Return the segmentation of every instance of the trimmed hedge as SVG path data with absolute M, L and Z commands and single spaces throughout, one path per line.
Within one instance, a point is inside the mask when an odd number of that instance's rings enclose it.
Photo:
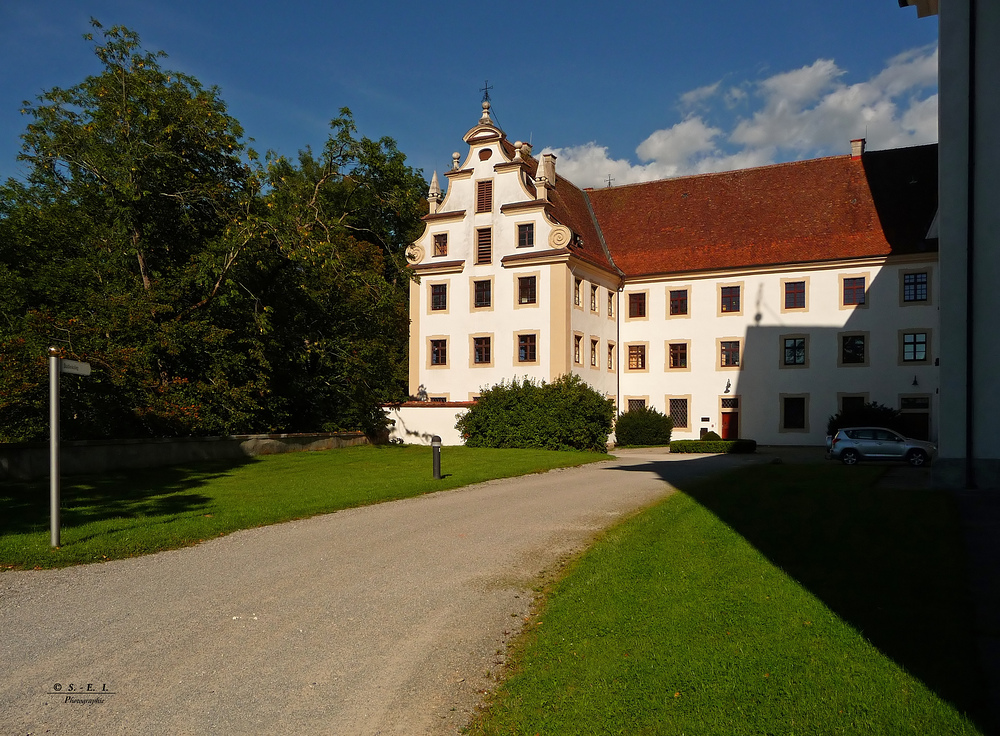
M 735 440 L 704 441 L 698 440 L 677 440 L 670 443 L 670 453 L 755 453 L 757 444 L 755 440 L 739 439 Z
M 537 383 L 527 378 L 499 384 L 484 390 L 474 405 L 455 424 L 468 447 L 517 448 L 536 448 L 558 450 L 583 450 L 607 452 L 607 441 L 614 415 L 614 403 L 574 374 L 567 374 L 550 383 Z
M 671 418 L 661 413 L 655 408 L 644 406 L 640 408 L 630 410 L 618 416 L 615 425 L 616 445 L 621 446 L 656 446 L 669 445 L 673 426 Z

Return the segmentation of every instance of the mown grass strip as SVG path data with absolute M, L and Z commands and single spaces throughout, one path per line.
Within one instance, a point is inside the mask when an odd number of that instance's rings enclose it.
M 512 657 L 510 675 L 469 730 L 471 734 L 726 734 L 978 734 L 976 719 L 983 715 L 983 693 L 971 638 L 958 525 L 948 497 L 938 493 L 886 490 L 873 486 L 882 469 L 823 466 L 757 466 L 722 476 L 677 494 L 608 533 L 550 590 L 539 618 Z
M 0 569 L 55 567 L 121 558 L 186 546 L 233 531 L 455 488 L 487 480 L 522 475 L 606 459 L 607 455 L 592 453 L 450 447 L 443 449 L 442 480 L 433 480 L 430 448 L 413 446 L 359 447 L 321 452 L 307 452 L 255 458 L 235 463 L 214 463 L 70 478 L 63 485 L 61 548 L 50 549 L 48 481 L 4 484 L 0 491 Z

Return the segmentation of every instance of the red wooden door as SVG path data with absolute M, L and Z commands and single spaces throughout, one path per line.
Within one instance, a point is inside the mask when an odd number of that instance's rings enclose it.
M 725 440 L 734 440 L 738 438 L 739 432 L 739 412 L 724 412 L 721 416 L 721 437 Z

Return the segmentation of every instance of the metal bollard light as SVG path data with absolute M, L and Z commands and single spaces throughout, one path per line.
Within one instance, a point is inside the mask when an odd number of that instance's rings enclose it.
M 441 479 L 441 453 L 442 441 L 440 436 L 434 435 L 431 440 L 432 453 L 433 459 L 433 479 Z

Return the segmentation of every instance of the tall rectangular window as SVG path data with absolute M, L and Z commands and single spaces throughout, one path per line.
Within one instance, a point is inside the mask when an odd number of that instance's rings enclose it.
M 806 398 L 801 396 L 793 397 L 783 397 L 782 416 L 782 428 L 787 430 L 796 429 L 806 429 Z
M 646 316 L 646 293 L 633 293 L 629 295 L 629 318 L 642 318 Z
M 687 289 L 681 289 L 679 290 L 670 290 L 669 295 L 669 313 L 671 316 L 684 315 L 688 315 L 688 293 Z
M 646 366 L 646 349 L 644 345 L 630 345 L 628 348 L 628 366 L 630 370 L 644 370 Z
M 537 301 L 536 280 L 536 276 L 518 277 L 518 304 L 535 304 Z
M 477 364 L 487 364 L 491 362 L 491 341 L 490 337 L 476 337 L 474 340 L 474 362 Z
M 598 349 L 599 341 L 592 339 L 591 342 L 590 360 L 590 364 L 593 368 L 598 366 Z
M 435 234 L 433 238 L 433 255 L 436 257 L 447 256 L 448 252 L 448 237 L 447 233 L 442 233 L 440 234 Z
M 610 289 L 608 292 L 607 313 L 608 317 L 614 317 L 614 294 Z
M 447 365 L 447 340 L 441 339 L 431 340 L 431 365 Z
M 474 281 L 474 306 L 477 308 L 486 308 L 491 306 L 491 281 L 488 280 Z
M 738 367 L 740 364 L 740 341 L 720 341 L 720 367 Z
M 852 305 L 864 305 L 866 296 L 866 277 L 843 278 L 843 303 L 845 306 Z
M 806 305 L 805 281 L 791 281 L 784 284 L 785 290 L 784 299 L 785 305 L 785 309 L 803 309 Z
M 577 278 L 574 281 L 574 306 L 581 306 L 582 302 L 581 293 L 582 283 L 581 279 Z
M 536 337 L 534 334 L 518 335 L 518 362 L 536 362 Z
M 671 343 L 669 346 L 669 367 L 672 369 L 686 369 L 688 366 L 688 347 L 687 343 Z
M 431 303 L 430 308 L 434 311 L 447 310 L 447 284 L 433 284 L 431 287 Z
M 928 297 L 927 289 L 928 281 L 928 275 L 925 271 L 921 273 L 914 273 L 904 274 L 903 281 L 903 298 L 904 302 L 916 302 L 927 301 Z
M 518 227 L 518 247 L 532 247 L 534 244 L 534 224 L 520 224 Z
M 669 414 L 673 422 L 674 428 L 686 428 L 689 426 L 688 415 L 688 399 L 684 398 L 671 398 L 669 401 Z
M 477 247 L 476 254 L 476 264 L 488 264 L 492 262 L 492 232 L 490 228 L 481 228 L 477 230 L 477 238 L 476 243 Z
M 476 213 L 487 213 L 492 211 L 492 202 L 493 182 L 490 180 L 477 182 L 476 193 Z
M 784 365 L 788 366 L 797 365 L 806 365 L 806 340 L 801 336 L 796 338 L 786 338 L 784 341 Z
M 609 371 L 615 370 L 615 345 L 609 342 L 607 350 L 607 367 Z
M 927 334 L 923 332 L 903 333 L 903 362 L 920 361 L 925 361 L 927 358 Z
M 740 286 L 721 287 L 721 311 L 725 313 L 741 312 L 740 303 Z
M 581 364 L 581 351 L 582 337 L 577 334 L 574 338 L 574 363 Z

